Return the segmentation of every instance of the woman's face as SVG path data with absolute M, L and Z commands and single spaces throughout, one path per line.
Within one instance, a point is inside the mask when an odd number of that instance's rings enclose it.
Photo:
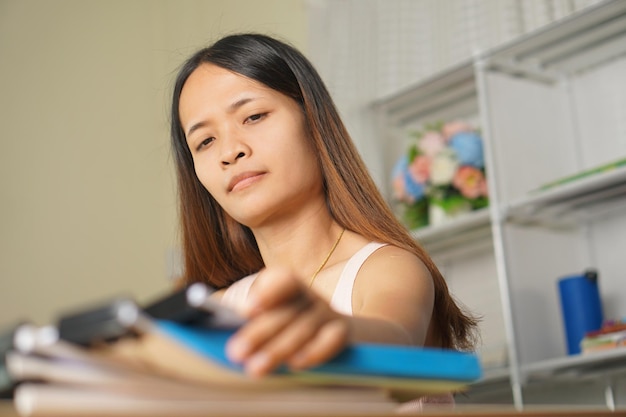
M 324 200 L 321 172 L 304 126 L 304 119 L 300 106 L 292 99 L 260 83 L 212 64 L 202 64 L 188 78 L 181 92 L 179 110 L 180 119 L 194 163 L 196 175 L 207 190 L 234 219 L 245 225 L 254 228 L 316 206 L 312 202 Z

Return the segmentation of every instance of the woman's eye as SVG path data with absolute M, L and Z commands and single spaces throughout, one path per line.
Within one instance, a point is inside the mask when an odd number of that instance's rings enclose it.
M 255 114 L 248 117 L 245 121 L 246 122 L 255 122 L 263 118 L 266 114 L 267 113 L 258 113 L 260 114 Z
M 197 150 L 200 150 L 205 147 L 209 145 L 214 139 L 214 137 L 210 137 L 205 139 L 198 145 Z

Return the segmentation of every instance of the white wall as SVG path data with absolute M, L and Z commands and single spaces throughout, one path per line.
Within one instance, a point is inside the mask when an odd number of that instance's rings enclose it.
M 380 189 L 387 194 L 390 168 L 381 156 L 388 152 L 387 145 L 378 137 L 375 117 L 371 105 L 374 101 L 391 95 L 468 59 L 476 52 L 484 51 L 597 3 L 601 0 L 340 0 L 307 0 L 309 25 L 310 56 L 325 80 L 348 129 Z
M 0 0 L 0 328 L 22 318 L 45 324 L 59 312 L 119 294 L 129 294 L 141 301 L 154 297 L 167 288 L 172 269 L 167 260 L 177 244 L 175 182 L 168 140 L 168 110 L 171 85 L 179 64 L 196 49 L 228 32 L 259 31 L 279 36 L 303 50 L 307 34 L 304 2 L 299 0 L 245 0 L 225 1 L 159 0 Z

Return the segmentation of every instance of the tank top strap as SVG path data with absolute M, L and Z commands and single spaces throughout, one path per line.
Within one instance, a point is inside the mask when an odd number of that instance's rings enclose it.
M 358 251 L 349 259 L 342 272 L 338 281 L 332 298 L 330 304 L 336 311 L 348 315 L 352 315 L 352 294 L 355 280 L 358 273 L 363 264 L 371 254 L 381 247 L 386 246 L 387 244 L 375 242 L 370 242 Z

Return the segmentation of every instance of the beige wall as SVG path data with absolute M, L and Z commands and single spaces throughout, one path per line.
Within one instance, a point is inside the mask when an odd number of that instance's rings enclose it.
M 170 89 L 178 64 L 197 48 L 228 32 L 257 31 L 278 35 L 304 50 L 307 35 L 304 0 L 223 0 L 219 1 L 163 0 L 29 0 L 0 0 L 0 327 L 22 318 L 43 324 L 52 321 L 59 312 L 124 293 L 134 296 L 141 302 L 156 296 L 168 287 L 171 268 L 167 259 L 176 246 L 176 208 L 173 170 L 169 153 L 167 115 Z

